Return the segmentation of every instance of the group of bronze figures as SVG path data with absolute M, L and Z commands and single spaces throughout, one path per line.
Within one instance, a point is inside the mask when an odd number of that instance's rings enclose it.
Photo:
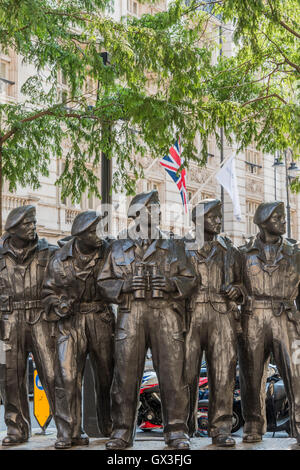
M 28 401 L 26 368 L 28 353 L 33 353 L 39 376 L 48 398 L 57 429 L 56 449 L 66 449 L 76 445 L 87 445 L 89 440 L 82 427 L 82 382 L 86 358 L 89 353 L 94 376 L 98 426 L 102 434 L 109 438 L 106 444 L 107 449 L 121 449 L 133 446 L 141 381 L 144 369 L 146 353 L 149 347 L 160 387 L 165 443 L 172 448 L 188 450 L 190 438 L 197 429 L 198 384 L 203 351 L 206 357 L 210 393 L 209 406 L 209 431 L 213 445 L 232 446 L 236 443 L 231 435 L 233 397 L 237 359 L 239 364 L 243 416 L 245 420 L 243 442 L 259 442 L 265 432 L 265 390 L 267 366 L 271 352 L 286 386 L 289 403 L 292 436 L 300 443 L 300 363 L 295 352 L 300 343 L 300 313 L 298 309 L 300 277 L 300 250 L 296 240 L 285 239 L 285 215 L 283 203 L 278 201 L 260 204 L 253 219 L 259 228 L 259 234 L 239 249 L 226 236 L 221 236 L 222 209 L 220 200 L 208 199 L 200 202 L 204 219 L 204 245 L 188 250 L 189 238 L 176 238 L 161 231 L 158 224 L 153 228 L 151 215 L 161 213 L 157 190 L 134 196 L 127 215 L 135 220 L 142 208 L 146 210 L 149 223 L 143 236 L 114 239 L 99 237 L 97 227 L 103 216 L 95 211 L 81 212 L 74 220 L 70 237 L 60 240 L 57 247 L 37 237 L 35 206 L 18 207 L 10 212 L 0 244 L 0 334 L 5 354 L 1 391 L 4 403 L 7 435 L 2 442 L 3 447 L 28 441 L 31 430 Z M 191 214 L 196 225 L 197 206 Z M 113 312 L 113 305 L 118 305 L 117 316 Z

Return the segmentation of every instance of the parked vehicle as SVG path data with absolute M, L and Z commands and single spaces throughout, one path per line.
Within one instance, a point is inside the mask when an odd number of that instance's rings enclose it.
M 31 353 L 28 358 L 27 369 L 28 390 L 28 395 L 29 399 L 33 399 L 34 387 L 33 379 L 34 375 L 34 363 L 33 358 Z M 0 404 L 3 404 L 3 398 L 0 392 Z M 3 377 L 4 375 L 4 370 L 2 373 Z
M 267 432 L 273 432 L 273 437 L 277 431 L 286 431 L 289 435 L 290 431 L 290 427 L 289 408 L 288 401 L 283 382 L 278 373 L 276 373 L 270 377 L 267 384 L 266 395 L 266 406 L 267 428 Z
M 279 375 L 275 365 L 269 364 L 266 391 L 266 403 L 267 431 L 273 433 L 284 430 L 289 433 L 289 420 L 288 403 L 287 398 L 282 380 Z M 140 429 L 144 431 L 149 431 L 162 428 L 161 404 L 157 377 L 155 371 L 150 371 L 144 374 L 140 391 L 140 403 L 137 423 Z M 195 436 L 207 436 L 208 428 L 208 409 L 209 391 L 205 363 L 203 363 L 201 370 L 199 382 L 198 421 L 198 430 Z M 233 397 L 233 414 L 232 433 L 237 432 L 244 424 L 241 407 L 241 400 L 239 380 L 239 369 L 237 366 L 237 371 L 236 380 Z
M 277 367 L 273 364 L 269 364 L 268 369 L 268 374 L 266 388 L 266 408 L 267 432 L 274 432 L 283 431 L 290 432 L 288 402 L 283 382 L 278 373 Z M 199 389 L 198 416 L 198 430 L 196 435 L 201 436 L 206 436 L 208 428 L 208 403 L 209 393 L 208 386 L 206 391 Z M 244 420 L 242 415 L 239 376 L 239 368 L 237 365 L 237 371 L 233 403 L 233 424 L 232 433 L 236 432 L 244 425 Z
M 27 369 L 28 379 L 28 394 L 30 399 L 33 398 L 34 388 L 34 382 L 33 384 L 34 378 L 34 367 L 35 369 L 34 360 L 32 354 L 30 354 L 28 358 L 28 365 Z
M 140 406 L 139 406 L 137 423 L 140 429 L 144 431 L 149 431 L 162 428 L 161 403 L 159 391 L 159 387 L 157 377 L 155 372 L 151 371 L 144 374 L 140 391 Z M 207 434 L 208 420 L 207 422 L 208 408 L 208 397 L 209 393 L 208 386 L 208 380 L 205 375 L 206 371 L 205 366 L 201 372 L 199 382 L 199 406 L 198 411 L 199 435 L 203 435 Z M 234 393 L 234 404 L 233 431 L 234 432 L 242 426 L 243 422 L 241 412 L 239 389 Z
M 196 433 L 196 437 L 207 436 L 208 432 L 208 406 L 209 402 L 208 397 L 208 392 L 207 394 L 207 398 L 203 398 L 199 399 L 198 404 L 198 412 L 197 416 L 198 420 L 198 429 Z M 233 396 L 233 407 L 232 424 L 232 428 L 231 432 L 234 433 L 238 431 L 244 424 L 244 420 L 242 415 L 241 404 L 240 390 L 235 388 Z M 203 394 L 199 387 L 199 396 Z
M 159 429 L 163 427 L 162 423 L 161 408 L 161 403 L 158 382 L 156 374 L 154 371 L 149 371 L 143 375 L 141 387 L 140 392 L 140 403 L 138 411 L 137 425 L 144 431 L 150 431 L 154 429 Z

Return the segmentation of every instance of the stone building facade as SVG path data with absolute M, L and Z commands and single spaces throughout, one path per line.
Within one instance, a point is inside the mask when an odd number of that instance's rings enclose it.
M 254 143 L 244 152 L 236 155 L 236 169 L 242 216 L 242 221 L 234 220 L 231 200 L 227 193 L 224 194 L 224 232 L 233 239 L 236 244 L 242 244 L 247 237 L 256 233 L 256 227 L 253 223 L 253 215 L 258 204 L 264 201 L 278 200 L 287 201 L 286 173 L 284 165 L 274 166 L 274 155 L 266 155 L 257 150 Z M 74 217 L 82 210 L 95 209 L 101 204 L 96 197 L 89 198 L 84 194 L 80 204 L 72 205 L 69 199 L 61 201 L 60 189 L 53 184 L 61 173 L 63 161 L 52 158 L 49 170 L 49 178 L 41 177 L 41 188 L 37 191 L 21 187 L 14 193 L 9 192 L 7 183 L 4 181 L 3 198 L 3 220 L 5 220 L 9 211 L 18 205 L 33 204 L 37 206 L 38 233 L 53 242 L 62 237 L 69 234 Z M 163 228 L 171 228 L 177 233 L 183 235 L 189 228 L 189 218 L 183 219 L 176 215 L 176 210 L 182 211 L 181 199 L 177 187 L 159 163 L 148 156 L 139 159 L 145 173 L 145 178 L 137 182 L 137 191 L 145 191 L 157 188 L 163 205 L 162 222 Z M 219 168 L 221 155 L 213 135 L 209 143 L 209 157 L 206 167 L 200 168 L 193 162 L 187 170 L 187 186 L 189 199 L 194 204 L 206 197 L 221 197 L 221 189 L 214 175 Z M 21 85 L 34 71 L 30 66 L 22 64 L 22 59 L 12 54 L 6 55 L 0 52 L 0 103 L 18 102 L 22 100 Z M 115 0 L 114 18 L 118 19 L 125 15 L 139 16 L 146 12 L 152 13 L 166 9 L 166 0 L 154 6 L 143 5 L 135 0 Z M 114 236 L 126 224 L 126 211 L 130 198 L 118 193 L 113 193 L 112 200 L 114 208 L 113 225 Z M 300 196 L 289 192 L 291 220 L 291 236 L 296 239 L 300 238 L 300 215 L 298 209 L 300 201 Z M 222 53 L 230 55 L 232 51 L 231 31 L 230 27 L 223 27 L 222 32 L 223 38 Z M 59 93 L 63 94 L 68 92 L 64 77 L 60 77 Z M 236 150 L 224 142 L 224 160 Z M 220 26 L 215 19 L 211 26 L 211 32 Z M 199 150 L 201 146 L 200 139 L 197 143 Z M 288 166 L 291 160 L 288 154 Z M 168 213 L 169 208 L 174 211 Z M 219 51 L 216 51 L 215 60 Z

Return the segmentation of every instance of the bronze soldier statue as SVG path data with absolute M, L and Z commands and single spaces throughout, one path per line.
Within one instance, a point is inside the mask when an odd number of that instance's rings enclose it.
M 205 354 L 208 371 L 208 381 L 210 390 L 208 415 L 209 423 L 209 433 L 212 438 L 212 443 L 221 446 L 235 446 L 235 440 L 231 437 L 232 421 L 233 393 L 236 374 L 237 348 L 237 337 L 239 322 L 239 314 L 236 301 L 242 299 L 241 275 L 239 265 L 239 253 L 228 237 L 220 236 L 222 216 L 222 205 L 218 199 L 207 199 L 200 202 L 204 218 L 204 245 L 200 248 L 189 252 L 198 280 L 198 285 L 189 305 L 190 324 L 186 340 L 186 368 L 190 390 L 190 403 L 189 432 L 192 436 L 197 427 L 198 386 L 203 350 Z M 200 223 L 196 218 L 197 205 L 192 212 L 192 219 L 195 224 Z
M 97 226 L 102 217 L 94 211 L 85 211 L 75 217 L 71 230 L 72 238 L 61 247 L 50 262 L 47 270 L 42 294 L 46 312 L 49 319 L 58 321 L 57 362 L 58 369 L 55 382 L 56 390 L 56 405 L 55 414 L 57 430 L 57 440 L 54 446 L 59 449 L 65 449 L 75 445 L 88 445 L 89 441 L 81 427 L 82 417 L 81 407 L 82 381 L 87 354 L 89 354 L 94 375 L 97 416 L 99 429 L 104 436 L 110 436 L 111 430 L 110 403 L 110 391 L 113 373 L 113 350 L 114 316 L 106 303 L 104 303 L 97 286 L 97 276 L 103 265 L 109 243 L 97 236 Z
M 39 239 L 36 232 L 36 210 L 34 206 L 27 205 L 13 209 L 8 215 L 5 227 L 6 232 L 0 240 L 0 303 L 1 319 L 0 336 L 4 344 L 5 358 L 3 388 L 5 415 L 5 422 L 7 426 L 7 435 L 2 441 L 2 446 L 10 446 L 27 441 L 31 433 L 31 427 L 28 400 L 27 377 L 27 363 L 29 352 L 33 353 L 39 376 L 48 398 L 52 414 L 54 414 L 54 371 L 55 349 L 55 326 L 47 321 L 41 302 L 41 292 L 45 270 L 49 259 L 58 247 L 49 244 L 45 239 Z
M 275 201 L 259 204 L 254 216 L 254 222 L 259 228 L 259 234 L 239 249 L 242 255 L 243 282 L 247 292 L 247 299 L 242 308 L 242 332 L 239 343 L 240 380 L 242 401 L 242 410 L 245 421 L 243 441 L 249 443 L 261 441 L 266 428 L 265 411 L 265 398 L 266 372 L 271 351 L 276 364 L 283 379 L 289 402 L 291 434 L 300 443 L 300 358 L 298 352 L 300 336 L 300 315 L 295 303 L 297 299 L 300 280 L 300 250 L 297 242 L 283 238 L 286 224 L 284 206 L 282 202 Z
M 194 286 L 194 272 L 186 257 L 183 244 L 171 239 L 164 238 L 158 224 L 154 226 L 155 236 L 151 231 L 151 221 L 154 213 L 160 212 L 160 205 L 157 191 L 138 194 L 131 202 L 127 215 L 135 220 L 140 210 L 148 214 L 148 226 L 142 238 L 119 239 L 113 243 L 106 262 L 99 277 L 99 286 L 105 297 L 112 302 L 119 304 L 119 308 L 115 339 L 115 369 L 111 396 L 113 428 L 111 439 L 106 445 L 108 449 L 122 449 L 133 445 L 140 386 L 144 368 L 146 352 L 149 346 L 152 352 L 153 365 L 158 377 L 161 397 L 165 441 L 169 446 L 180 449 L 189 449 L 189 441 L 187 424 L 188 412 L 188 392 L 184 376 L 184 300 L 191 292 Z

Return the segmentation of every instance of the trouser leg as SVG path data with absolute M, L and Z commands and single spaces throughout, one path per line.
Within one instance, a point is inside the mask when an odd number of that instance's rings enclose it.
M 269 327 L 265 319 L 265 313 L 263 309 L 255 309 L 250 315 L 246 314 L 242 314 L 242 332 L 239 336 L 238 356 L 239 364 L 239 374 L 241 394 L 242 413 L 245 421 L 244 430 L 244 434 L 264 434 L 266 430 L 265 403 L 265 394 L 267 373 L 267 369 L 269 358 L 269 349 L 267 337 L 268 337 Z
M 13 312 L 8 319 L 1 319 L 2 325 L 5 354 L 4 377 L 4 417 L 7 428 L 7 435 L 26 440 L 30 436 L 31 428 L 28 398 L 27 375 L 27 354 L 25 344 L 26 330 L 26 326 L 23 321 L 22 312 Z
M 300 356 L 299 352 L 300 342 L 300 336 L 297 331 L 294 323 L 288 320 L 284 312 L 280 317 L 273 317 L 272 320 L 273 344 L 273 352 L 276 365 L 283 380 L 289 404 L 290 424 L 291 436 L 300 440 Z
M 209 433 L 211 437 L 215 437 L 219 435 L 227 435 L 231 434 L 232 424 L 233 395 L 236 373 L 237 351 L 236 326 L 236 321 L 232 313 L 222 314 L 218 313 L 208 306 L 209 310 L 208 342 L 207 349 L 206 358 L 208 374 L 209 391 L 209 407 L 208 411 L 209 425 Z
M 57 343 L 57 357 L 55 381 L 55 419 L 58 432 L 57 437 L 60 439 L 70 440 L 74 436 L 79 437 L 81 428 L 81 403 L 79 404 L 81 396 L 81 389 L 83 369 L 82 361 L 82 345 L 79 345 L 79 334 L 82 342 L 84 341 L 85 333 L 83 328 L 79 328 L 80 332 L 78 335 L 78 319 L 76 316 L 59 321 L 59 329 Z
M 113 427 L 112 438 L 120 438 L 129 443 L 132 443 L 135 430 L 137 410 L 139 400 L 140 386 L 144 368 L 146 352 L 146 341 L 144 328 L 142 320 L 144 303 L 139 304 L 132 305 L 131 312 L 119 312 L 118 317 L 115 338 L 115 364 L 111 395 L 111 404 Z
M 53 416 L 55 415 L 55 387 L 54 383 L 55 373 L 55 350 L 56 346 L 55 341 L 55 329 L 56 325 L 44 320 L 39 320 L 37 323 L 31 326 L 32 336 L 32 351 L 39 376 L 40 379 L 48 399 L 51 411 Z
M 86 317 L 84 314 L 80 314 L 75 317 L 75 332 L 77 340 L 76 342 L 77 346 L 76 348 L 77 362 L 76 377 L 73 384 L 74 390 L 74 394 L 76 394 L 76 408 L 74 424 L 72 435 L 72 439 L 78 439 L 84 431 L 82 425 L 82 389 L 84 372 L 87 355 L 88 347 L 86 333 Z
M 113 336 L 114 328 L 113 317 L 110 322 L 106 322 L 101 319 L 101 315 L 97 314 L 90 314 L 92 317 L 88 319 L 89 325 L 89 351 L 93 373 L 95 386 L 96 407 L 98 424 L 99 429 L 104 436 L 110 436 L 112 429 L 112 425 L 110 407 L 110 394 L 113 375 L 114 363 L 113 356 L 114 352 Z
M 177 438 L 184 438 L 188 437 L 188 429 L 187 425 L 189 410 L 188 386 L 186 380 L 184 368 L 185 348 L 182 320 L 180 315 L 166 305 L 159 309 L 153 309 L 151 313 L 151 318 L 149 322 L 150 339 L 152 354 L 154 368 L 157 374 L 159 383 L 164 427 L 164 435 L 166 443 Z
M 202 315 L 202 305 L 196 307 L 197 311 L 193 311 L 189 330 L 186 337 L 185 358 L 185 366 L 187 382 L 189 387 L 189 407 L 188 432 L 191 437 L 198 428 L 198 421 L 197 417 L 198 409 L 199 385 L 199 380 L 202 358 L 202 353 L 201 336 L 199 332 L 199 327 L 197 318 Z

